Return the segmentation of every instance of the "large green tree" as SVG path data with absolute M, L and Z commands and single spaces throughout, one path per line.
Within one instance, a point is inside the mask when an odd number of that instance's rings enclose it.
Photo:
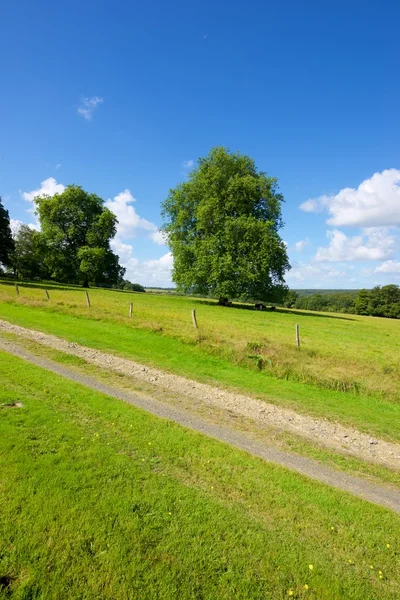
M 166 234 L 174 257 L 173 278 L 179 289 L 188 292 L 209 294 L 219 298 L 222 304 L 226 298 L 246 297 L 259 300 L 278 302 L 287 291 L 284 280 L 285 271 L 290 268 L 285 245 L 278 233 L 282 226 L 281 207 L 283 196 L 278 191 L 277 180 L 257 170 L 254 161 L 248 156 L 230 152 L 222 147 L 216 147 L 204 158 L 199 160 L 197 166 L 191 172 L 187 181 L 172 189 L 163 204 L 162 211 L 164 219 L 163 230 Z
M 86 288 L 90 281 L 111 284 L 120 282 L 125 272 L 124 268 L 119 265 L 118 258 L 110 249 L 110 240 L 115 236 L 116 230 L 117 218 L 109 209 L 104 206 L 104 201 L 96 195 L 87 192 L 78 186 L 70 185 L 60 194 L 56 194 L 52 197 L 39 197 L 35 199 L 37 213 L 39 217 L 43 236 L 47 249 L 47 265 L 53 278 L 60 281 L 80 281 Z
M 7 267 L 11 266 L 12 262 L 12 256 L 14 249 L 14 243 L 11 230 L 10 224 L 9 213 L 4 207 L 2 203 L 1 196 L 0 198 L 0 263 Z

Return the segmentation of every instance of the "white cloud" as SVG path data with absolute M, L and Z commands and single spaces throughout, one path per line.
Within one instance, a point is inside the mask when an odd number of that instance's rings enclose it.
M 147 236 L 160 246 L 166 244 L 165 235 L 151 222 L 139 216 L 132 204 L 136 201 L 128 188 L 106 202 L 106 206 L 117 216 L 119 222 L 117 226 L 117 235 L 111 242 L 112 249 L 119 257 L 122 265 L 127 269 L 125 277 L 130 280 L 149 286 L 164 286 L 168 287 L 172 285 L 171 275 L 172 261 L 171 253 L 164 254 L 160 259 L 140 261 L 133 256 L 133 246 L 125 241 L 133 238 L 140 229 L 149 232 Z
M 22 221 L 13 219 L 10 219 L 10 226 L 12 235 L 14 238 L 17 234 L 20 228 L 23 223 Z
M 28 226 L 31 229 L 38 231 L 40 231 L 40 226 L 38 222 L 34 223 L 30 223 L 26 224 L 19 220 L 11 219 L 10 220 L 10 226 L 12 234 L 12 237 L 15 238 L 21 226 L 24 225 Z
M 110 198 L 105 204 L 117 217 L 119 222 L 117 226 L 117 237 L 124 239 L 132 237 L 135 235 L 136 230 L 143 229 L 152 232 L 157 232 L 157 226 L 154 224 L 140 217 L 132 205 L 136 201 L 129 189 L 125 189 L 124 191 L 115 196 L 112 200 Z
M 300 205 L 300 209 L 306 212 L 319 213 L 324 211 L 326 206 L 325 202 L 325 198 L 327 198 L 327 196 L 323 196 L 317 199 L 309 199 Z
M 341 231 L 336 229 L 327 231 L 327 236 L 330 241 L 329 247 L 322 247 L 318 248 L 316 256 L 316 261 L 347 261 L 362 260 L 366 261 L 371 260 L 384 260 L 390 258 L 394 255 L 396 243 L 396 239 L 390 234 L 388 228 L 367 228 L 363 230 L 362 235 L 352 237 L 348 237 Z
M 375 273 L 385 273 L 396 274 L 400 275 L 400 261 L 398 261 L 388 260 L 383 263 L 377 267 L 376 266 Z
M 400 170 L 394 169 L 389 169 L 374 174 L 371 178 L 362 182 L 357 189 L 349 188 L 342 189 L 338 194 L 329 196 L 325 195 L 315 199 L 310 199 L 300 205 L 301 209 L 307 212 L 318 212 L 327 211 L 330 216 L 327 223 L 336 226 L 356 226 L 365 227 L 388 226 L 400 226 Z
M 191 159 L 183 161 L 182 165 L 184 169 L 189 169 L 193 167 L 194 165 L 194 160 Z
M 120 258 L 121 263 L 126 269 L 125 278 L 133 282 L 142 284 L 149 287 L 153 286 L 160 287 L 170 287 L 173 285 L 171 277 L 171 272 L 173 264 L 173 258 L 171 252 L 166 253 L 158 259 L 153 259 L 145 261 L 140 261 L 133 256 L 133 248 L 130 244 L 125 244 L 118 239 L 111 241 L 111 246 L 113 250 Z
M 287 275 L 286 278 L 287 283 L 294 287 L 299 284 L 305 284 L 306 287 L 325 287 L 339 284 L 343 278 L 348 278 L 348 273 L 346 268 L 337 268 L 321 263 L 310 262 L 312 263 L 294 263 L 292 268 Z
M 131 281 L 140 283 L 145 286 L 150 287 L 154 286 L 159 287 L 170 287 L 174 286 L 171 276 L 171 272 L 173 264 L 173 259 L 172 255 L 169 251 L 158 259 L 148 260 L 143 262 L 133 259 L 128 263 L 126 277 Z
M 82 98 L 81 106 L 77 108 L 77 113 L 87 120 L 92 120 L 94 111 L 99 104 L 103 103 L 103 98 L 96 96 L 94 96 L 89 98 L 87 97 Z
M 311 244 L 310 243 L 308 239 L 304 239 L 306 240 L 301 240 L 295 243 L 295 248 L 297 252 L 301 252 L 307 247 Z
M 132 257 L 132 252 L 133 250 L 131 245 L 123 242 L 117 237 L 110 241 L 110 245 L 112 249 L 119 257 L 122 265 L 126 266 L 126 264 Z
M 167 237 L 165 233 L 159 230 L 155 231 L 156 232 L 151 233 L 149 237 L 158 245 L 163 246 L 167 245 Z
M 49 177 L 49 178 L 41 182 L 41 187 L 35 190 L 28 192 L 21 192 L 23 199 L 29 202 L 33 202 L 34 198 L 41 196 L 53 196 L 58 193 L 58 194 L 62 193 L 65 189 L 64 185 L 57 182 L 53 177 Z
M 62 164 L 61 163 L 57 163 L 55 168 L 56 168 L 57 171 L 60 167 L 61 169 Z

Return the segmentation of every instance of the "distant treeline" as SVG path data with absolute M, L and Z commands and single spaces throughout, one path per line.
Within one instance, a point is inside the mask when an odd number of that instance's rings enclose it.
M 320 292 L 307 295 L 300 295 L 300 293 L 293 290 L 289 291 L 283 306 L 291 308 L 320 311 L 346 313 L 391 318 L 400 318 L 400 287 L 394 284 L 390 284 L 382 287 L 378 286 L 369 290 L 365 289 L 352 291 Z

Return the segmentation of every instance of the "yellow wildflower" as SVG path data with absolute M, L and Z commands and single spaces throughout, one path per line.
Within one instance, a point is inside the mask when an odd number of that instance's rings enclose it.
M 304 585 L 304 590 L 307 590 L 305 591 L 309 590 L 309 585 L 307 584 Z
M 292 590 L 288 590 L 288 594 L 289 596 L 293 596 L 294 595 L 294 591 Z
M 314 566 L 311 564 L 309 564 L 309 570 L 313 570 Z

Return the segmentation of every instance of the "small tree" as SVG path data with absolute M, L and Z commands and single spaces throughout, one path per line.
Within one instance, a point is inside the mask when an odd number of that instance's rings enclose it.
M 221 303 L 225 303 L 227 298 L 244 297 L 267 301 L 280 302 L 287 290 L 284 280 L 284 274 L 290 267 L 285 246 L 278 233 L 283 224 L 281 217 L 281 204 L 284 198 L 278 191 L 277 180 L 257 170 L 254 161 L 248 156 L 230 153 L 226 148 L 216 147 L 203 159 L 199 159 L 197 167 L 189 174 L 189 180 L 172 189 L 163 204 L 162 212 L 164 219 L 163 230 L 166 234 L 174 257 L 173 278 L 179 289 L 185 292 L 208 294 L 218 297 Z
M 121 285 L 122 289 L 129 291 L 132 291 L 144 293 L 146 292 L 146 290 L 142 285 L 137 283 L 133 283 L 127 280 L 124 280 Z
M 13 265 L 15 273 L 20 277 L 30 279 L 46 279 L 50 277 L 49 271 L 46 265 L 47 249 L 44 239 L 41 233 L 30 228 L 29 226 L 22 224 L 15 234 L 15 249 L 13 253 Z
M 298 296 L 297 292 L 293 290 L 289 290 L 287 294 L 284 299 L 284 307 L 290 308 L 294 308 L 295 307 Z
M 355 309 L 357 314 L 362 315 L 369 315 L 369 303 L 371 295 L 371 291 L 366 289 L 362 289 L 358 291 L 355 301 Z
M 71 185 L 67 187 L 65 191 L 52 197 L 42 197 L 35 200 L 44 238 L 48 249 L 48 264 L 52 278 L 62 281 L 69 281 L 80 280 L 84 287 L 88 286 L 90 280 L 107 283 L 117 283 L 121 281 L 125 272 L 124 268 L 119 265 L 118 258 L 110 249 L 110 240 L 115 236 L 117 220 L 115 215 L 104 206 L 104 201 L 95 194 L 89 194 L 80 187 Z
M 1 196 L 0 199 L 0 264 L 2 264 L 6 267 L 10 267 L 12 263 L 12 256 L 14 249 L 14 243 L 11 230 L 10 223 L 9 214 L 7 210 L 3 207 Z

